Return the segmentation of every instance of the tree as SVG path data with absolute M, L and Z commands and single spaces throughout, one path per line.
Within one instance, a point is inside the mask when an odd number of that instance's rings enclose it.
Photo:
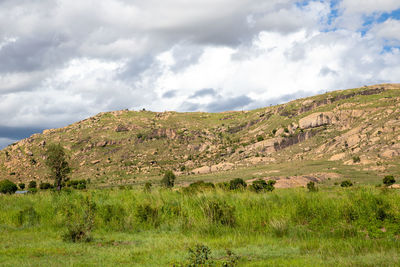
M 354 184 L 349 180 L 345 180 L 341 182 L 340 186 L 343 187 L 350 187 Z
M 174 184 L 176 177 L 172 171 L 168 170 L 169 171 L 166 171 L 162 180 L 161 181 L 162 186 L 166 187 L 167 188 L 171 188 L 175 185 Z
M 63 148 L 60 144 L 56 145 L 57 144 L 51 144 L 50 146 L 49 144 L 46 154 L 47 158 L 46 159 L 46 164 L 50 169 L 51 175 L 52 177 L 55 181 L 55 185 L 58 191 L 60 191 L 64 183 L 68 180 L 67 176 L 70 172 L 71 170 L 67 161 L 67 157 Z
M 19 183 L 19 188 L 22 190 L 24 190 L 25 187 L 25 183 Z
M 387 175 L 389 176 L 385 176 L 383 179 L 383 184 L 387 185 L 385 186 L 390 186 L 394 184 L 396 182 L 393 175 Z
M 7 194 L 12 194 L 16 192 L 18 188 L 17 185 L 10 181 L 6 179 L 7 180 L 4 180 L 0 181 L 0 193 Z
M 37 187 L 37 185 L 36 181 L 30 181 L 28 185 L 28 189 L 35 188 Z
M 240 178 L 236 178 L 230 181 L 229 189 L 231 190 L 244 189 L 248 186 L 247 185 L 246 182 L 242 179 Z

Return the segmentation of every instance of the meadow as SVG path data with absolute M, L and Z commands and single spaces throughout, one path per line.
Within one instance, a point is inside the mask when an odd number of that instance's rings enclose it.
M 0 195 L 0 262 L 2 266 L 88 266 L 97 265 L 166 266 L 201 266 L 195 263 L 203 262 L 203 266 L 398 266 L 400 262 L 400 246 L 399 242 L 400 226 L 400 193 L 393 189 L 360 186 L 352 188 L 325 188 L 316 192 L 308 192 L 306 188 L 290 189 L 277 189 L 272 192 L 257 193 L 247 190 L 226 191 L 221 189 L 181 190 L 154 189 L 150 192 L 140 189 L 68 190 L 60 193 L 45 191 L 29 195 Z

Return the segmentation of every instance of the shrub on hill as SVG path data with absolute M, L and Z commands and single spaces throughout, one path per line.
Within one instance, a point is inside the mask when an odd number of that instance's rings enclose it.
M 46 182 L 42 183 L 40 183 L 39 186 L 40 189 L 43 190 L 51 189 L 52 187 L 52 185 L 50 183 Z
M 344 180 L 346 181 L 342 181 L 340 185 L 342 187 L 350 187 L 354 184 L 349 180 Z
M 18 185 L 21 190 L 24 190 L 25 188 L 25 183 L 19 183 L 19 185 Z
M 309 191 L 310 192 L 314 192 L 318 191 L 318 189 L 315 185 L 315 182 L 311 181 L 308 183 L 307 184 L 307 188 Z
M 251 190 L 258 193 L 259 192 L 266 191 L 270 191 L 270 192 L 274 190 L 274 184 L 277 182 L 274 180 L 269 180 L 268 182 L 264 181 L 266 180 L 261 179 L 254 181 L 250 186 L 250 190 Z
M 67 187 L 71 187 L 75 189 L 81 189 L 79 190 L 86 189 L 87 187 L 87 181 L 83 179 L 81 180 L 69 180 L 66 184 Z
M 246 182 L 242 179 L 241 178 L 238 178 L 231 180 L 229 184 L 229 188 L 230 190 L 234 190 L 243 189 L 247 187 L 247 186 Z
M 395 180 L 393 175 L 388 175 L 389 176 L 385 176 L 383 179 L 383 184 L 385 184 L 386 186 L 390 186 L 392 185 L 397 181 Z
M 7 194 L 11 194 L 15 193 L 18 189 L 17 185 L 10 181 L 6 179 L 7 180 L 4 180 L 0 181 L 0 193 Z
M 161 184 L 163 187 L 170 188 L 174 187 L 174 185 L 176 177 L 174 173 L 170 170 L 166 171 L 162 180 L 161 179 Z
M 37 187 L 37 185 L 36 181 L 30 181 L 28 185 L 28 189 L 35 188 Z
M 212 183 L 210 182 L 198 181 L 192 183 L 187 187 L 181 188 L 183 189 L 182 191 L 186 193 L 202 192 L 207 190 L 211 190 L 215 189 L 215 185 Z

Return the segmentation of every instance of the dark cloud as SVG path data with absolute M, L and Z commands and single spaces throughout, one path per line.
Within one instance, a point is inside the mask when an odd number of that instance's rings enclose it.
M 339 74 L 335 71 L 326 66 L 322 68 L 321 67 L 319 75 L 324 76 L 331 75 L 329 74 L 337 75 Z
M 67 46 L 66 47 L 67 40 L 63 38 L 54 38 L 54 36 L 37 36 L 33 37 L 27 36 L 29 37 L 21 37 L 14 41 L 10 42 L 0 49 L 0 72 L 6 73 L 15 72 L 32 72 L 49 68 L 50 67 L 59 66 L 70 59 L 74 52 L 69 50 Z
M 41 133 L 44 129 L 40 128 L 32 128 L 16 127 L 0 126 L 0 138 L 17 139 L 22 139 L 32 135 L 33 134 L 37 133 Z
M 170 98 L 174 98 L 176 96 L 177 92 L 177 90 L 170 90 L 166 92 L 162 95 L 162 98 L 168 98 L 166 99 Z
M 194 94 L 189 97 L 189 98 L 193 99 L 194 98 L 208 96 L 216 96 L 217 94 L 217 93 L 214 89 L 210 88 L 205 88 L 203 89 L 197 90 Z
M 242 109 L 253 102 L 253 100 L 245 95 L 240 96 L 228 98 L 223 98 L 217 99 L 210 103 L 206 105 L 206 111 L 211 112 L 218 112 L 225 111 Z

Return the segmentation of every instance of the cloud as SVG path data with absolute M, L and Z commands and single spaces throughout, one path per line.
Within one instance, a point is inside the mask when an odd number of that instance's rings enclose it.
M 162 95 L 162 98 L 174 98 L 176 96 L 177 92 L 177 90 L 170 90 L 166 92 Z
M 203 89 L 197 90 L 194 94 L 189 97 L 190 98 L 194 98 L 208 96 L 215 96 L 217 93 L 214 89 L 210 88 L 205 88 Z
M 80 2 L 63 0 L 23 1 L 2 0 L 0 4 L 0 116 L 0 124 L 11 129 L 2 140 L 14 140 L 30 133 L 19 129 L 38 129 L 60 127 L 103 111 L 122 109 L 138 109 L 192 111 L 201 110 L 214 112 L 233 109 L 237 110 L 258 107 L 328 90 L 340 89 L 381 82 L 396 82 L 400 81 L 399 20 L 395 15 L 400 7 L 399 1 L 391 0 L 358 2 L 350 0 L 335 1 L 255 0 L 195 0 L 191 1 L 171 0 L 164 1 L 92 0 Z

